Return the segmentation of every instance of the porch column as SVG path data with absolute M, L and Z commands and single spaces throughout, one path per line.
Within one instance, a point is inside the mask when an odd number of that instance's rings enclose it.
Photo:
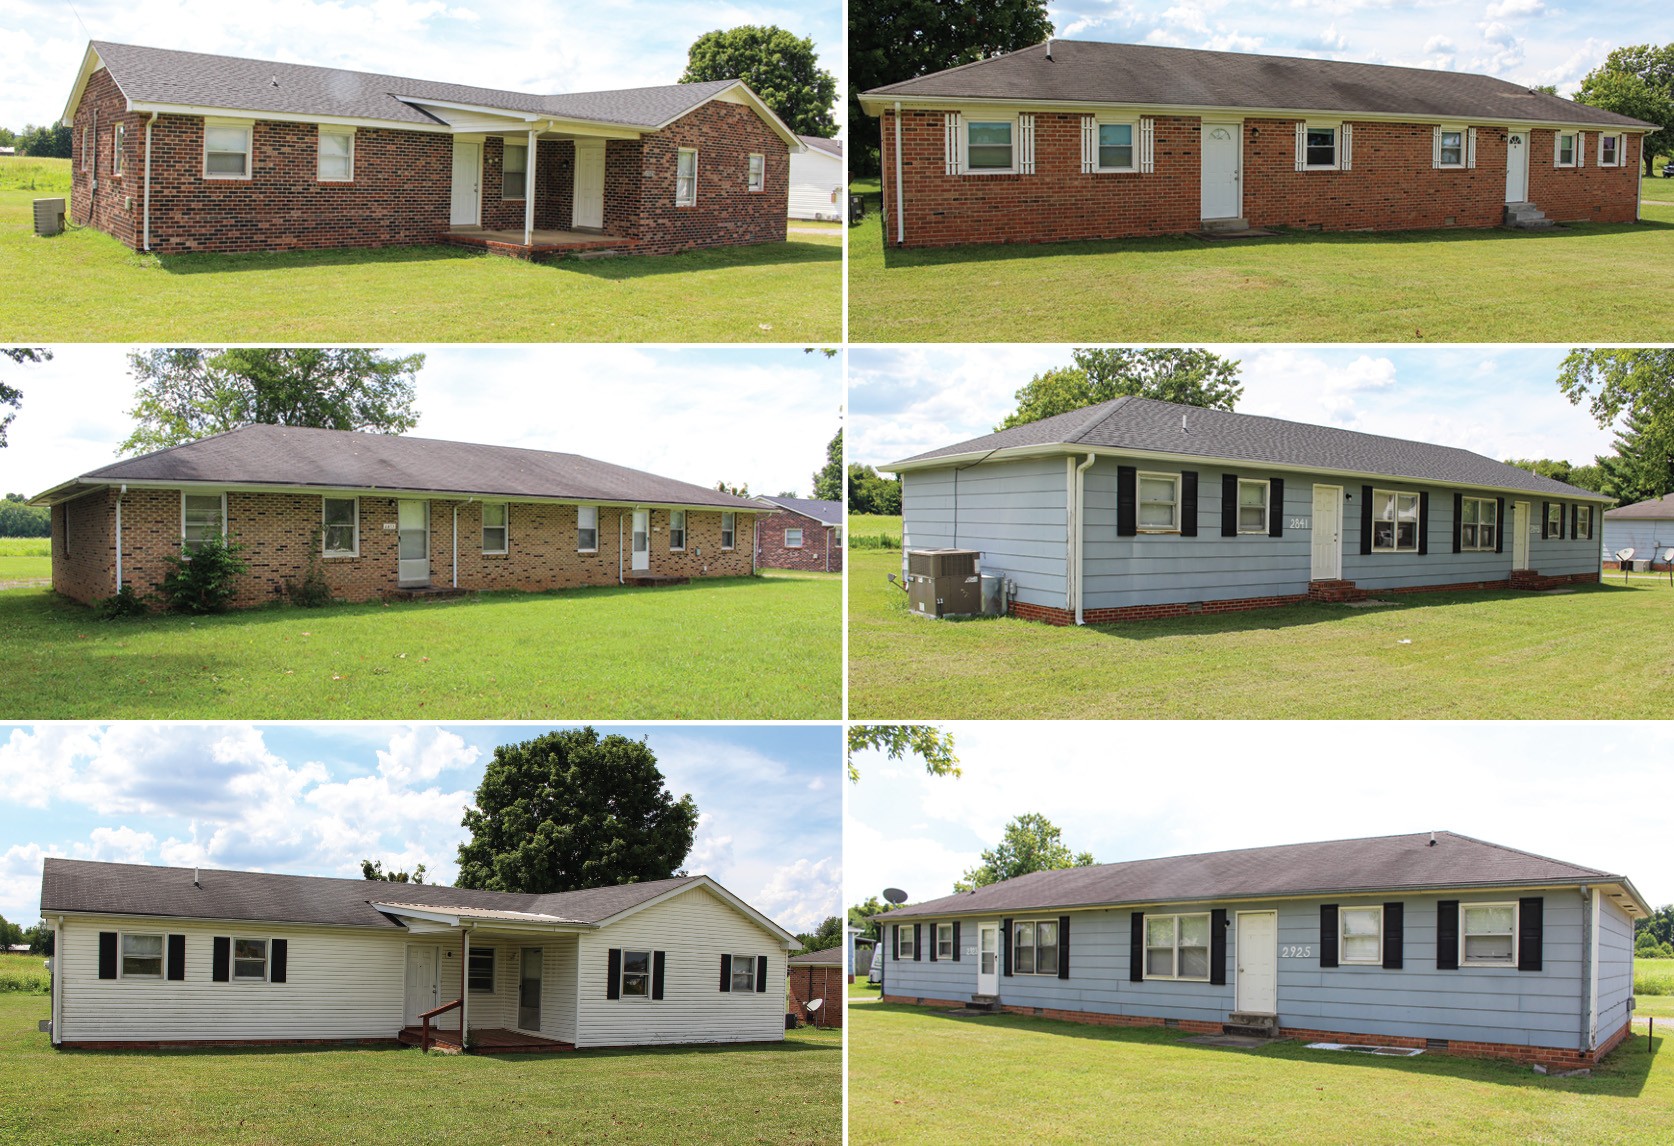
M 535 194 L 537 162 L 538 132 L 532 128 L 528 133 L 526 173 L 524 246 L 532 246 L 533 240 L 535 209 Z

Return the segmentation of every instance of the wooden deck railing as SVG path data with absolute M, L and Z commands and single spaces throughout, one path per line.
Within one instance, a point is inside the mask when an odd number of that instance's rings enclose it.
M 421 1050 L 427 1053 L 431 1045 L 431 1021 L 438 1016 L 462 1006 L 462 999 L 456 999 L 452 1001 L 422 1013 L 419 1017 L 421 1021 Z M 461 1030 L 461 1044 L 463 1045 L 464 1032 Z

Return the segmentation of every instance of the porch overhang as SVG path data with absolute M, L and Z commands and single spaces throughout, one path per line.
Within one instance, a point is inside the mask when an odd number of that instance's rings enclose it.
M 598 930 L 597 924 L 546 914 L 460 907 L 441 907 L 370 901 L 374 908 L 398 920 L 415 934 L 467 932 L 475 937 L 489 939 L 501 935 L 507 938 L 522 939 L 532 934 L 578 934 Z

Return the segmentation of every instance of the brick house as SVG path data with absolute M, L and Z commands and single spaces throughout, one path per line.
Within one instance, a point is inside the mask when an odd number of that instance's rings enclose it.
M 782 497 L 761 497 L 756 500 L 774 510 L 759 521 L 756 541 L 758 566 L 828 572 L 842 572 L 845 522 L 842 502 Z
M 113 464 L 58 485 L 31 502 L 51 508 L 52 585 L 56 592 L 87 604 L 128 585 L 144 595 L 157 589 L 168 567 L 163 559 L 214 533 L 240 543 L 248 567 L 234 602 L 243 607 L 275 600 L 316 561 L 335 597 L 358 602 L 408 591 L 514 589 L 534 591 L 608 584 L 646 584 L 702 577 L 745 576 L 754 571 L 749 539 L 760 504 L 709 489 L 573 454 L 309 428 L 254 425 Z
M 788 986 L 787 1009 L 802 1021 L 821 1028 L 843 1027 L 843 1007 L 845 984 L 843 969 L 843 947 L 832 948 L 791 956 L 787 962 Z M 815 1000 L 822 1000 L 819 1009 L 810 1011 L 807 1004 Z
M 537 95 L 315 67 L 93 41 L 89 46 L 61 121 L 73 125 L 71 217 L 108 233 L 131 248 L 161 253 L 269 251 L 455 242 L 526 257 L 583 250 L 654 253 L 785 240 L 790 154 L 804 149 L 799 139 L 741 80 L 561 95 Z
M 1388 230 L 1580 221 L 1626 223 L 1638 219 L 1640 144 L 1653 125 L 1485 76 L 1423 69 L 1150 46 L 1051 40 L 1042 45 L 864 92 L 863 109 L 881 118 L 883 195 L 887 243 L 898 247 L 1099 239 L 1280 226 L 1328 230 Z

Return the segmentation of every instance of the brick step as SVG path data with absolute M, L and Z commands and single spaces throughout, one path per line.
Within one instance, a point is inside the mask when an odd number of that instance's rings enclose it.
M 1367 592 L 1358 588 L 1353 581 L 1343 580 L 1318 580 L 1309 582 L 1308 599 L 1325 603 L 1344 603 L 1362 599 L 1367 596 Z
M 1223 1025 L 1225 1033 L 1264 1038 L 1277 1038 L 1279 1029 L 1277 1016 L 1273 1014 L 1250 1012 L 1232 1012 Z

